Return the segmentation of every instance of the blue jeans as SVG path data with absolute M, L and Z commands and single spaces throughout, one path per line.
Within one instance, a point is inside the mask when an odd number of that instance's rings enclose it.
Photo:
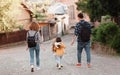
M 36 47 L 29 48 L 30 56 L 30 65 L 34 65 L 34 53 L 35 51 L 36 59 L 36 66 L 39 67 L 40 65 L 40 56 L 39 58 L 40 52 L 40 47 L 38 43 L 36 46 Z
M 87 63 L 89 64 L 91 62 L 91 58 L 90 47 L 90 41 L 88 42 L 84 42 L 86 43 L 80 42 L 78 42 L 77 47 L 77 53 L 78 63 L 81 63 L 81 56 L 83 48 L 85 48 L 85 50 L 87 57 Z
M 56 55 L 55 57 L 57 64 L 61 65 L 62 59 L 63 56 L 58 56 Z

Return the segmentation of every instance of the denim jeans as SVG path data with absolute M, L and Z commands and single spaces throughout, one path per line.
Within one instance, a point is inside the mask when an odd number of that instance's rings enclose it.
M 61 61 L 63 56 L 59 56 L 55 55 L 55 57 L 57 64 L 61 65 Z
M 40 56 L 39 58 L 40 52 L 40 47 L 38 43 L 36 46 L 36 47 L 29 48 L 30 56 L 30 65 L 34 65 L 34 56 L 36 55 L 36 66 L 39 67 L 40 65 Z M 35 55 L 34 54 L 35 51 Z
M 87 63 L 89 64 L 91 62 L 91 58 L 90 47 L 90 41 L 88 42 L 83 43 L 85 42 L 78 42 L 77 47 L 77 53 L 78 63 L 81 63 L 81 56 L 83 48 L 84 48 L 87 56 Z

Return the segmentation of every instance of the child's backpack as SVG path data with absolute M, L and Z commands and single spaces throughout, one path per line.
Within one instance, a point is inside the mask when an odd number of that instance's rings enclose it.
M 28 36 L 27 40 L 28 46 L 29 48 L 34 47 L 36 47 L 35 36 L 36 35 L 37 31 L 35 32 L 34 36 L 30 36 L 29 31 L 28 32 Z
M 81 31 L 79 35 L 82 42 L 88 42 L 90 40 L 90 36 L 91 32 L 90 34 L 90 29 L 87 25 L 85 21 L 84 23 L 80 23 L 81 27 Z

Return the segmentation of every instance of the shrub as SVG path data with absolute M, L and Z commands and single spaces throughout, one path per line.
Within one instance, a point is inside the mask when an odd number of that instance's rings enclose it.
M 111 43 L 111 47 L 117 50 L 118 53 L 120 53 L 120 30 L 119 28 L 117 35 L 114 36 L 116 37 L 114 37 L 112 42 Z
M 120 44 L 118 43 L 120 43 L 120 39 L 118 38 L 120 38 L 120 34 L 118 33 L 120 33 L 120 29 L 117 25 L 116 23 L 110 22 L 109 23 L 105 23 L 99 24 L 101 25 L 97 28 L 93 29 L 93 35 L 92 33 L 93 37 L 92 40 L 95 41 L 96 41 L 109 46 L 110 47 L 115 49 L 119 51 L 120 50 L 119 46 L 120 48 Z

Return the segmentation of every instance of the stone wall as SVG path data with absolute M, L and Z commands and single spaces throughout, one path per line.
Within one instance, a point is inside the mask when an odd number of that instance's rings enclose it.
M 101 44 L 97 42 L 93 43 L 95 44 L 92 44 L 91 48 L 93 48 L 91 49 L 97 53 L 104 54 L 114 54 L 112 55 L 116 54 L 116 50 L 113 49 L 105 45 Z

